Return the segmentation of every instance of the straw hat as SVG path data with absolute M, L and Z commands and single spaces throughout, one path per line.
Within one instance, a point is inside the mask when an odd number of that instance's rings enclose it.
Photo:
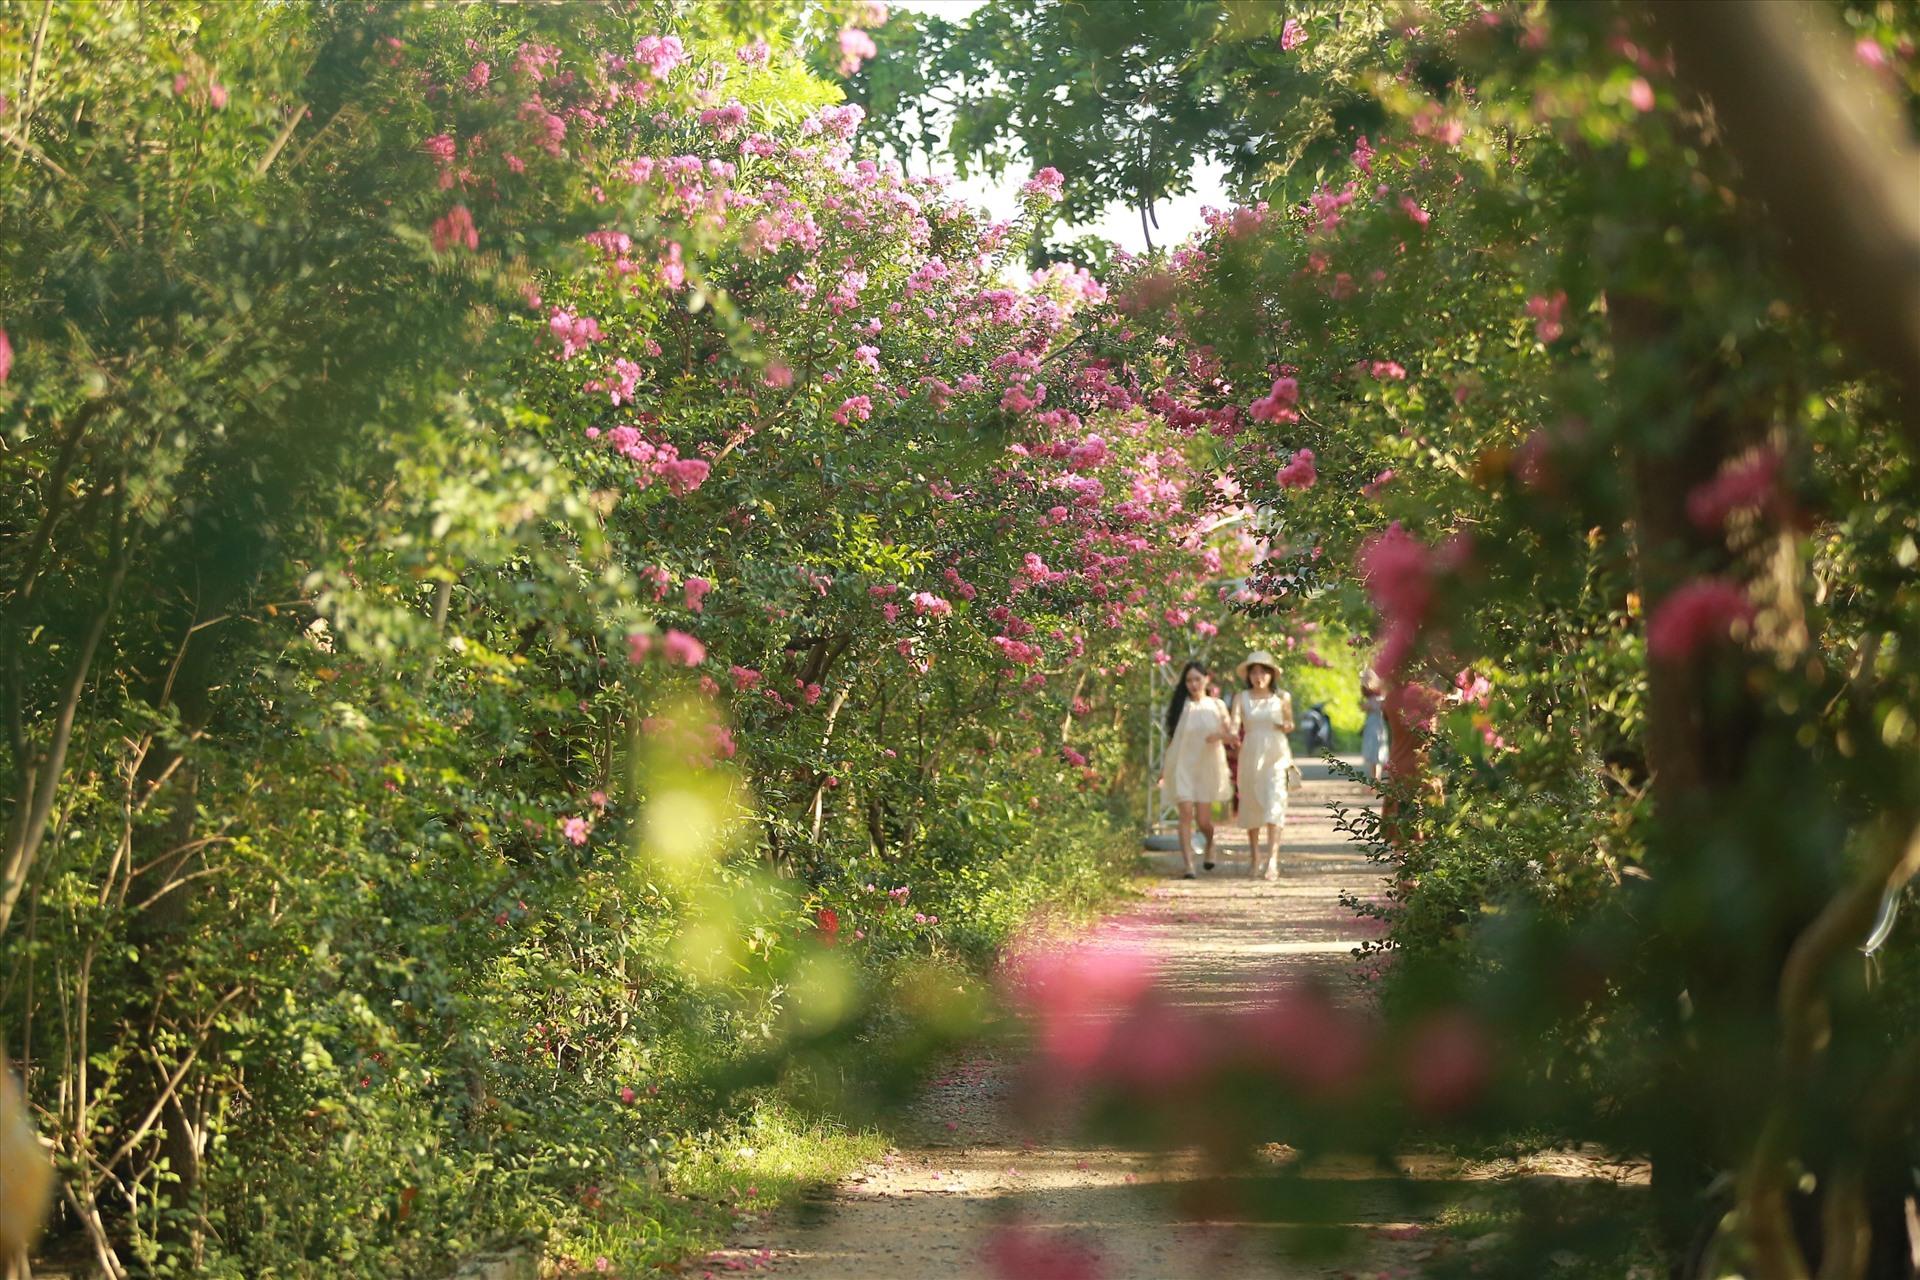
M 1238 676 L 1244 682 L 1247 678 L 1247 669 L 1254 665 L 1263 665 L 1273 672 L 1277 680 L 1280 669 L 1280 665 L 1270 652 L 1258 648 L 1248 655 L 1235 669 Z

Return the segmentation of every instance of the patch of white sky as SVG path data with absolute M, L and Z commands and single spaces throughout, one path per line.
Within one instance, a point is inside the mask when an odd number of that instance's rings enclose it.
M 1225 188 L 1226 166 L 1214 160 L 1206 160 L 1191 174 L 1192 192 L 1159 202 L 1154 208 L 1152 242 L 1156 248 L 1176 247 L 1203 224 L 1203 208 L 1226 209 L 1233 204 Z M 999 218 L 1011 218 L 1019 210 L 1019 186 L 1029 177 L 1034 166 L 1016 157 L 997 179 L 978 172 L 954 180 L 950 191 Z M 1109 206 L 1096 221 L 1066 230 L 1067 239 L 1090 234 L 1106 238 L 1131 253 L 1142 254 L 1148 248 L 1138 209 L 1118 203 Z M 989 0 L 890 0 L 891 7 L 936 16 L 958 23 Z M 1074 173 L 1063 174 L 1069 187 L 1075 180 Z

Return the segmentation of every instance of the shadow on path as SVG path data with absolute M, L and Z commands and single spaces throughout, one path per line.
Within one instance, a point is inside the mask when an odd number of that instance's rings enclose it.
M 1095 1145 L 1074 1137 L 1069 1115 L 1023 1120 L 1010 1104 L 1017 1064 L 982 1055 L 960 1062 L 930 1085 L 904 1130 L 902 1148 L 817 1199 L 799 1221 L 745 1227 L 736 1245 L 705 1264 L 715 1277 L 749 1271 L 807 1280 L 1006 1280 L 981 1257 L 990 1233 L 1007 1222 L 1068 1233 L 1097 1263 L 1099 1280 L 1243 1280 L 1418 1273 L 1430 1251 L 1416 1217 L 1485 1188 L 1488 1176 L 1593 1177 L 1590 1161 L 1479 1171 L 1442 1158 L 1403 1162 L 1397 1171 L 1359 1166 L 1322 1168 L 1289 1183 L 1294 1193 L 1278 1204 L 1270 1196 L 1276 1180 L 1222 1177 L 1192 1157 Z M 1382 888 L 1377 870 L 1336 828 L 1332 805 L 1369 805 L 1371 793 L 1331 776 L 1324 761 L 1302 762 L 1303 786 L 1294 793 L 1277 884 L 1249 879 L 1245 833 L 1221 828 L 1223 865 L 1193 881 L 1182 880 L 1177 854 L 1147 855 L 1164 880 L 1133 908 L 1104 923 L 1099 932 L 1150 954 L 1158 965 L 1163 993 L 1190 1007 L 1227 1011 L 1277 984 L 1313 976 L 1359 999 L 1350 953 L 1370 931 L 1338 903 L 1342 890 L 1368 896 Z M 1312 1247 L 1330 1225 L 1359 1228 L 1365 1240 L 1358 1254 L 1316 1255 Z M 1425 1204 L 1409 1202 L 1407 1177 Z

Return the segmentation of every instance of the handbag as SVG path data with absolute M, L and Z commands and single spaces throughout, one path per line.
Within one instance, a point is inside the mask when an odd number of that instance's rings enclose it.
M 1286 787 L 1289 792 L 1296 790 L 1303 785 L 1303 776 L 1297 764 L 1290 763 L 1287 767 L 1285 773 L 1285 779 Z

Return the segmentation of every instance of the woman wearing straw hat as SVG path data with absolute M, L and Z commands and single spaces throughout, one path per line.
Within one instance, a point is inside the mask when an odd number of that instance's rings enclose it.
M 1287 735 L 1295 728 L 1290 694 L 1278 688 L 1278 664 L 1270 652 L 1256 649 L 1235 669 L 1247 687 L 1235 695 L 1231 709 L 1233 721 L 1241 740 L 1238 765 L 1240 804 L 1238 822 L 1248 830 L 1250 855 L 1249 876 L 1260 874 L 1260 835 L 1262 828 L 1271 832 L 1264 878 L 1277 880 L 1280 835 L 1286 819 L 1287 775 L 1293 758 Z

